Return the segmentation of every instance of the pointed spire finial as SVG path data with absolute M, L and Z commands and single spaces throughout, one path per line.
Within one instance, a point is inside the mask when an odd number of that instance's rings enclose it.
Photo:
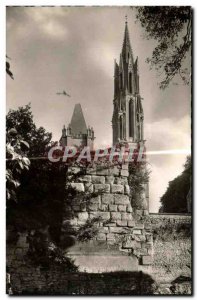
M 127 15 L 125 15 L 125 24 L 127 24 Z

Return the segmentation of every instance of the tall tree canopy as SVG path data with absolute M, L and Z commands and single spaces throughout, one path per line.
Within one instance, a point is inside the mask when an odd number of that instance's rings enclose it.
M 174 180 L 170 181 L 167 190 L 160 200 L 161 203 L 160 212 L 169 213 L 184 213 L 188 212 L 187 201 L 187 197 L 190 190 L 191 180 L 191 158 L 189 155 L 184 166 L 184 170 L 181 175 L 177 176 Z
M 30 157 L 38 157 L 43 156 L 46 152 L 47 148 L 50 144 L 52 136 L 52 134 L 48 132 L 42 127 L 37 127 L 35 123 L 34 122 L 30 104 L 27 105 L 23 107 L 20 107 L 16 110 L 9 110 L 9 111 L 6 117 L 6 129 L 8 134 L 9 130 L 14 129 L 18 136 L 22 136 L 20 137 L 29 144 L 28 155 Z
M 145 6 L 145 7 L 136 7 L 137 13 L 136 18 L 139 20 L 146 33 L 146 37 L 149 39 L 153 39 L 157 41 L 157 45 L 153 51 L 151 58 L 147 58 L 147 62 L 150 63 L 151 69 L 153 66 L 157 70 L 159 75 L 162 76 L 160 83 L 160 88 L 165 89 L 177 73 L 182 79 L 185 85 L 190 83 L 190 71 L 185 64 L 187 54 L 191 49 L 192 21 L 192 14 L 191 7 L 187 6 L 178 7 L 172 6 Z

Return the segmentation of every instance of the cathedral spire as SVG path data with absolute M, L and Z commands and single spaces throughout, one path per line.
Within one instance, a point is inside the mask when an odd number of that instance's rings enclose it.
M 122 51 L 122 55 L 125 60 L 126 58 L 126 62 L 128 62 L 129 58 L 133 57 L 132 50 L 130 42 L 129 33 L 128 26 L 127 17 L 126 15 L 125 28 L 124 37 Z

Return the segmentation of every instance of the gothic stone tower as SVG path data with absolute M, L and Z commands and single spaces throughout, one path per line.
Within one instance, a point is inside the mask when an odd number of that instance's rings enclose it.
M 141 142 L 144 140 L 143 125 L 143 121 L 144 117 L 140 93 L 139 82 L 138 57 L 134 62 L 134 59 L 130 42 L 127 22 L 126 20 L 125 26 L 125 30 L 122 51 L 120 55 L 119 66 L 115 60 L 114 73 L 114 101 L 113 99 L 114 108 L 112 121 L 113 133 L 113 145 L 116 145 L 118 143 L 132 143 Z
M 82 109 L 80 103 L 79 103 L 75 105 L 75 106 L 71 121 L 66 130 L 65 125 L 64 126 L 62 130 L 62 135 L 60 141 L 61 146 L 75 146 L 79 148 L 86 146 L 90 146 L 90 150 L 93 150 L 94 141 L 95 137 L 94 136 L 94 132 L 93 128 L 87 127 L 86 124 Z

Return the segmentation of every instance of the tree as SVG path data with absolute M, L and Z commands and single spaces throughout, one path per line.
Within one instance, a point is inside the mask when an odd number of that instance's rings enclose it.
M 9 132 L 8 131 L 14 128 L 17 132 L 19 136 L 29 144 L 29 148 L 27 152 L 29 157 L 31 158 L 42 157 L 46 154 L 47 149 L 50 147 L 51 143 L 52 133 L 47 132 L 43 127 L 37 127 L 34 122 L 30 104 L 27 105 L 23 107 L 20 107 L 16 110 L 9 110 L 9 111 L 6 117 L 6 123 L 7 133 Z
M 159 210 L 160 212 L 169 213 L 186 213 L 188 212 L 187 201 L 187 196 L 189 192 L 190 188 L 191 180 L 191 158 L 189 155 L 184 166 L 184 170 L 181 175 L 177 176 L 174 180 L 170 181 L 167 190 L 160 200 L 161 204 L 161 206 Z
M 158 74 L 163 77 L 160 83 L 160 88 L 164 90 L 178 73 L 185 84 L 189 84 L 190 80 L 190 71 L 184 65 L 187 55 L 191 49 L 192 21 L 192 12 L 189 6 L 176 7 L 174 6 L 145 6 L 145 7 L 136 7 L 137 13 L 136 18 L 138 19 L 145 30 L 147 39 L 153 39 L 157 41 L 157 45 L 153 50 L 151 58 L 147 58 L 147 62 L 158 71 Z

